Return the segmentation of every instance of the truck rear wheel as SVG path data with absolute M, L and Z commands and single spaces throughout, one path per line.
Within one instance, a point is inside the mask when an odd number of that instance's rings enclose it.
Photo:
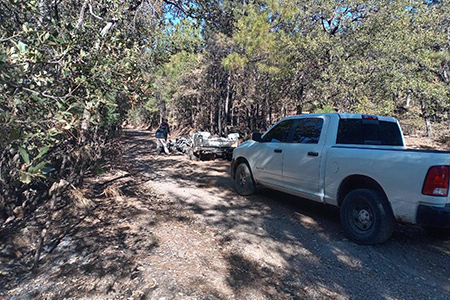
M 249 167 L 246 163 L 240 163 L 237 168 L 236 170 L 235 179 L 235 184 L 238 194 L 245 196 L 253 194 L 255 190 L 255 184 L 251 173 Z
M 395 219 L 387 199 L 374 190 L 370 189 L 356 189 L 346 195 L 341 206 L 341 222 L 344 230 L 351 240 L 359 244 L 375 244 L 382 243 L 389 239 L 393 232 L 395 224 Z

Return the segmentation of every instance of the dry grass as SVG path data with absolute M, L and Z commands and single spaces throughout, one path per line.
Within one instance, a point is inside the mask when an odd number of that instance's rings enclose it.
M 94 207 L 95 203 L 90 199 L 86 197 L 84 193 L 80 189 L 74 188 L 70 190 L 69 194 L 74 206 L 80 209 L 89 209 Z

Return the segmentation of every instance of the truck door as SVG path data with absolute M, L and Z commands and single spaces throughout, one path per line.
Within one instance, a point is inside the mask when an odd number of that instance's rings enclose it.
M 282 166 L 283 162 L 284 148 L 286 147 L 289 134 L 293 129 L 294 119 L 289 119 L 283 121 L 276 125 L 263 135 L 262 139 L 254 153 L 255 167 L 253 171 L 253 174 L 256 180 L 274 186 L 283 186 Z
M 298 119 L 294 127 L 294 133 L 286 145 L 283 150 L 284 155 L 283 160 L 283 178 L 285 187 L 298 195 L 315 200 L 320 200 L 319 182 L 321 158 L 325 140 L 323 131 L 325 121 L 325 117 L 306 117 Z

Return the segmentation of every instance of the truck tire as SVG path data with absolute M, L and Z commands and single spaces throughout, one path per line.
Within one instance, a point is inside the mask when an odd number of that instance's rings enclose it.
M 388 240 L 391 236 L 393 232 L 395 224 L 395 219 L 393 215 L 392 210 L 387 200 L 377 191 L 370 189 L 356 189 L 346 195 L 341 206 L 341 222 L 344 230 L 350 239 L 359 244 L 365 245 L 382 243 Z
M 252 195 L 254 193 L 255 189 L 255 184 L 250 170 L 248 165 L 245 163 L 240 163 L 237 168 L 236 170 L 235 179 L 235 185 L 237 193 L 244 196 Z

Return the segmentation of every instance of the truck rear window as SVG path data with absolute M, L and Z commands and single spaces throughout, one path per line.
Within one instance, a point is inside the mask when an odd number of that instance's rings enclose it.
M 352 119 L 340 119 L 339 124 L 336 144 L 356 144 L 377 145 L 400 146 L 404 146 L 399 128 L 399 126 L 394 122 L 374 120 Z

